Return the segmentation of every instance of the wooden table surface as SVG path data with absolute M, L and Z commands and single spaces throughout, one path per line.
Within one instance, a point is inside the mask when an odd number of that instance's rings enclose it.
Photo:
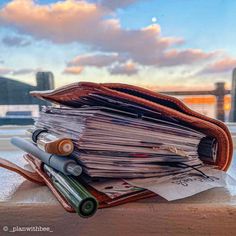
M 236 191 L 236 187 L 231 189 L 221 188 L 217 188 L 203 192 L 191 197 L 180 200 L 169 202 L 160 197 L 156 197 L 107 209 L 100 210 L 92 217 L 88 219 L 83 219 L 75 214 L 67 213 L 59 204 L 47 187 L 43 187 L 25 180 L 16 174 L 4 169 L 0 169 L 0 176 L 0 235 L 9 235 L 11 231 L 16 231 L 23 235 L 52 235 L 52 232 L 57 235 L 100 235 L 104 236 L 111 235 L 196 235 L 236 235 L 236 196 L 232 196 Z M 9 138 L 12 134 L 9 132 L 1 136 L 0 141 L 0 156 L 8 159 L 22 166 L 27 167 L 26 163 L 22 157 L 22 153 L 9 145 Z M 19 232 L 24 226 L 31 227 L 49 227 L 46 232 Z M 232 176 L 236 178 L 236 156 L 228 172 Z M 23 135 L 20 130 L 16 135 Z

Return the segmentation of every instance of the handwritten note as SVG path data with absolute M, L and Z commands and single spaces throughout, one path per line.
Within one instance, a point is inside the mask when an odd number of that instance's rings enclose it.
M 124 180 L 135 186 L 144 188 L 149 190 L 161 196 L 169 201 L 175 200 L 191 196 L 206 190 L 217 187 L 227 187 L 227 181 L 231 185 L 236 185 L 236 181 L 228 175 L 223 171 L 205 167 L 206 168 L 201 168 L 205 175 L 201 175 L 201 174 L 193 170 L 187 173 L 182 174 L 174 175 L 170 177 L 156 178 L 137 179 L 129 180 Z

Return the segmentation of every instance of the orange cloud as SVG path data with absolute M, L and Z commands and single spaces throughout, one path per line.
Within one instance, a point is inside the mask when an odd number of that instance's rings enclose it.
M 215 62 L 209 65 L 200 72 L 203 73 L 220 73 L 232 71 L 235 67 L 236 69 L 236 59 L 234 58 L 229 57 L 225 57 L 225 58 Z
M 111 74 L 116 75 L 129 75 L 127 76 L 133 75 L 138 73 L 138 66 L 134 63 L 131 61 L 121 64 L 117 64 L 113 66 L 112 66 L 108 69 Z
M 174 50 L 169 50 L 165 52 L 159 63 L 164 66 L 171 66 L 178 65 L 180 61 L 183 64 L 188 64 L 204 60 L 209 59 L 218 54 L 218 52 L 213 52 L 207 53 L 201 50 L 197 49 L 189 49 L 181 50 L 183 51 L 172 49 Z
M 102 8 L 99 8 L 94 4 L 83 1 L 79 1 L 71 0 L 61 1 L 48 5 L 39 5 L 31 0 L 13 0 L 2 8 L 0 12 L 0 20 L 2 24 L 11 25 L 24 32 L 27 32 L 38 38 L 46 38 L 58 43 L 77 41 L 79 38 L 84 39 L 87 37 L 91 36 L 91 29 L 96 28 L 96 22 L 100 21 L 105 12 Z
M 119 54 L 112 53 L 114 54 L 86 54 L 78 56 L 68 63 L 66 69 L 65 67 L 64 73 L 68 73 L 73 74 L 81 73 L 83 68 L 86 67 L 90 66 L 100 68 L 104 67 L 107 68 L 110 73 L 111 74 L 115 75 L 120 74 L 124 74 L 129 76 L 138 73 L 138 64 L 131 61 L 127 60 L 127 58 L 117 55 Z
M 121 62 L 125 60 L 125 58 L 120 56 L 116 53 L 111 53 L 113 54 L 88 54 L 80 55 L 71 60 L 68 64 L 68 66 L 86 66 L 103 67 L 108 66 L 117 61 Z
M 65 74 L 68 74 L 77 75 L 81 74 L 82 70 L 83 72 L 83 67 L 79 67 L 78 65 L 77 67 L 73 66 L 75 67 L 70 67 L 64 68 L 66 69 L 62 72 Z

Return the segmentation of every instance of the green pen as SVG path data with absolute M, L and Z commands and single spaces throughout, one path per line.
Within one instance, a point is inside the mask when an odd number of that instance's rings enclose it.
M 76 180 L 71 176 L 67 176 L 61 173 L 56 171 L 50 167 L 46 165 L 44 165 L 44 169 L 49 176 L 52 180 L 54 185 L 61 194 L 65 197 L 75 210 L 81 217 L 89 217 L 93 215 L 96 211 L 98 206 L 98 203 L 96 199 Z

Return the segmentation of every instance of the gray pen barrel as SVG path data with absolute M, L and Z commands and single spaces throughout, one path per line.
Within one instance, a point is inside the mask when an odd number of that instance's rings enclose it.
M 60 171 L 66 175 L 72 175 L 70 174 L 77 176 L 81 174 L 82 172 L 82 167 L 78 165 L 75 161 L 67 157 L 60 156 L 47 153 L 41 150 L 35 145 L 34 144 L 19 137 L 14 137 L 11 139 L 11 143 L 26 152 L 40 159 L 41 161 L 59 171 Z

